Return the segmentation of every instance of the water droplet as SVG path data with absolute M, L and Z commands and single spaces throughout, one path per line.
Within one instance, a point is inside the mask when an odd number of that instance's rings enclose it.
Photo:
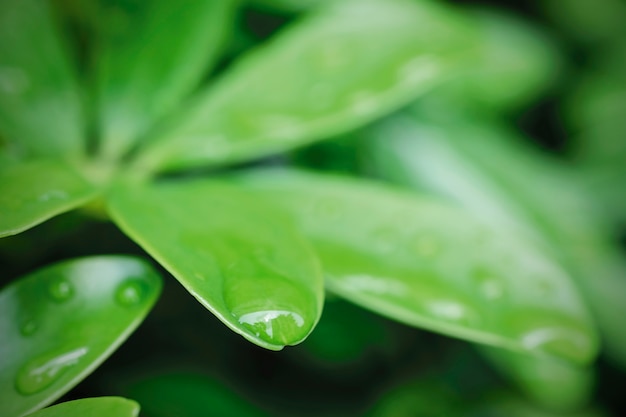
M 435 256 L 440 252 L 440 248 L 436 240 L 428 236 L 420 235 L 413 241 L 412 246 L 415 252 L 419 257 L 424 258 L 431 258 Z
M 49 293 L 52 299 L 57 302 L 64 302 L 68 300 L 72 297 L 74 293 L 74 289 L 70 281 L 63 279 L 56 279 L 50 283 L 49 288 Z
M 378 277 L 362 274 L 355 275 L 346 275 L 341 278 L 340 283 L 342 287 L 352 292 L 356 292 L 371 293 L 377 295 L 388 295 L 400 297 L 406 297 L 411 291 L 407 285 L 397 280 L 386 277 Z
M 503 282 L 493 274 L 487 270 L 482 268 L 477 268 L 472 274 L 472 279 L 481 293 L 488 299 L 493 300 L 501 298 L 504 294 L 505 287 Z
M 429 80 L 435 77 L 440 72 L 441 68 L 440 64 L 430 56 L 422 56 L 413 59 L 399 69 L 398 77 L 401 81 L 410 84 L 418 84 Z
M 462 323 L 470 325 L 476 324 L 478 320 L 478 315 L 473 310 L 465 304 L 451 299 L 442 299 L 440 300 L 426 301 L 425 306 L 428 312 L 436 317 L 444 320 Z
M 68 194 L 64 191 L 60 190 L 50 190 L 39 196 L 38 200 L 42 202 L 45 202 L 57 200 L 65 200 L 68 198 Z
M 20 327 L 20 333 L 24 336 L 30 336 L 30 335 L 34 334 L 38 327 L 37 322 L 34 320 L 26 320 Z
M 350 100 L 350 107 L 353 113 L 360 115 L 369 115 L 375 112 L 378 108 L 378 101 L 375 94 L 369 92 L 361 91 L 353 94 Z
M 115 294 L 115 298 L 118 304 L 127 307 L 131 307 L 140 304 L 145 296 L 147 291 L 146 292 L 145 284 L 143 281 L 136 279 L 129 279 L 122 283 L 117 289 Z
M 16 389 L 23 395 L 29 395 L 38 393 L 50 386 L 61 377 L 67 369 L 77 364 L 80 360 L 89 350 L 85 347 L 70 350 L 63 349 L 47 353 L 28 362 L 18 371 L 15 382 Z
M 294 328 L 301 329 L 304 325 L 304 320 L 302 316 L 295 312 L 283 310 L 270 310 L 266 311 L 259 311 L 245 314 L 239 317 L 238 321 L 258 337 L 276 344 L 286 344 L 290 342 L 282 336 L 293 332 Z

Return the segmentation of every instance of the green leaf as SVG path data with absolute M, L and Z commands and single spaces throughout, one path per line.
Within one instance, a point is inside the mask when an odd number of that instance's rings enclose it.
M 588 362 L 596 355 L 596 335 L 584 308 L 565 271 L 549 257 L 544 256 L 540 248 L 522 236 L 492 228 L 461 210 L 437 200 L 417 196 L 361 181 L 287 171 L 259 172 L 239 178 L 238 182 L 291 213 L 304 234 L 312 240 L 326 272 L 326 285 L 329 290 L 364 307 L 405 323 L 471 341 L 522 351 L 551 354 L 582 363 Z
M 193 0 L 182 2 L 163 0 L 145 2 L 133 0 L 104 1 L 97 17 L 102 37 L 96 70 L 100 126 L 102 131 L 102 149 L 106 157 L 119 158 L 156 121 L 172 109 L 198 85 L 201 79 L 215 63 L 231 30 L 236 0 Z
M 58 404 L 28 415 L 30 417 L 87 417 L 136 417 L 139 413 L 139 406 L 135 401 L 117 397 L 100 397 L 96 398 L 89 398 L 66 402 Z
M 0 416 L 19 416 L 48 404 L 57 399 L 89 374 L 113 352 L 136 328 L 154 304 L 161 290 L 161 278 L 144 262 L 128 257 L 101 256 L 67 261 L 45 268 L 12 283 L 0 292 L 0 336 L 3 342 L 0 346 Z
M 70 168 L 62 163 L 48 160 L 38 160 L 17 164 L 8 164 L 0 167 L 0 237 L 17 234 L 61 213 L 70 210 L 87 202 L 95 197 L 98 192 L 94 186 L 88 183 Z
M 594 376 L 591 368 L 578 366 L 551 358 L 544 358 L 516 353 L 495 348 L 479 347 L 479 352 L 505 377 L 511 380 L 533 402 L 551 410 L 564 412 L 578 410 L 587 404 L 591 397 L 594 384 Z
M 317 261 L 307 245 L 291 226 L 288 218 L 272 211 L 228 184 L 211 180 L 190 180 L 148 184 L 119 184 L 112 192 L 109 209 L 111 216 L 121 229 L 161 263 L 194 297 L 234 331 L 259 346 L 274 350 L 300 342 L 311 332 L 321 313 L 323 298 L 323 284 Z
M 546 251 L 559 258 L 566 267 L 593 313 L 601 331 L 607 351 L 614 359 L 626 367 L 626 329 L 623 325 L 623 319 L 626 315 L 626 279 L 626 262 L 618 250 L 610 241 L 610 234 L 592 203 L 591 198 L 580 189 L 575 173 L 525 144 L 509 131 L 492 122 L 482 121 L 476 117 L 454 120 L 448 118 L 436 122 L 415 116 L 411 118 L 394 119 L 380 126 L 376 131 L 370 130 L 372 141 L 370 153 L 378 174 L 421 191 L 425 191 L 447 197 L 495 226 L 526 234 L 544 242 L 547 246 Z
M 24 147 L 27 152 L 37 155 L 56 156 L 66 158 L 80 156 L 84 151 L 83 123 L 80 99 L 75 76 L 48 6 L 48 1 L 30 0 L 17 1 L 1 0 L 0 5 L 0 78 L 0 131 L 6 138 Z
M 428 1 L 396 0 L 351 0 L 331 4 L 312 13 L 277 36 L 267 44 L 244 57 L 194 103 L 178 122 L 163 130 L 136 163 L 147 169 L 169 169 L 206 164 L 219 164 L 270 154 L 355 128 L 407 103 L 415 97 L 450 74 L 461 59 L 471 55 L 473 33 L 462 18 L 447 6 Z
M 163 374 L 131 383 L 130 387 L 125 390 L 130 396 L 143 404 L 142 411 L 152 417 L 187 417 L 212 416 L 263 417 L 267 415 L 219 381 L 200 374 L 184 373 L 176 373 L 172 374 Z

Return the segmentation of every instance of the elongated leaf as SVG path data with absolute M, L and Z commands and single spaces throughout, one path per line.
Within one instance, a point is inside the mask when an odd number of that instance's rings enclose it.
M 66 165 L 58 162 L 47 160 L 40 160 L 17 164 L 10 164 L 0 167 L 0 237 L 19 233 L 63 212 L 70 210 L 88 201 L 97 195 L 97 188 L 87 182 Z
M 447 6 L 428 1 L 396 0 L 352 0 L 330 4 L 280 34 L 267 45 L 243 58 L 209 89 L 181 119 L 159 135 L 137 163 L 153 169 L 157 167 L 168 169 L 193 165 L 223 163 L 267 154 L 339 133 L 363 124 L 404 104 L 449 74 L 459 60 L 472 54 L 472 33 L 465 21 Z
M 320 316 L 323 299 L 323 283 L 315 257 L 303 240 L 292 228 L 288 218 L 273 213 L 231 186 L 215 181 L 192 180 L 172 183 L 119 185 L 112 193 L 110 203 L 111 216 L 119 226 L 176 277 L 187 290 L 231 329 L 256 344 L 274 350 L 301 342 L 311 331 Z
M 219 381 L 199 374 L 183 373 L 172 374 L 168 373 L 155 376 L 132 383 L 126 390 L 128 394 L 142 403 L 144 412 L 152 417 L 172 417 L 222 416 L 253 417 L 264 417 L 268 415 L 263 412 Z
M 506 378 L 510 379 L 533 402 L 551 410 L 566 412 L 580 409 L 588 403 L 591 397 L 594 380 L 594 376 L 591 368 L 578 366 L 551 358 L 544 358 L 511 352 L 483 346 L 479 348 L 479 352 Z
M 181 1 L 159 0 L 146 2 L 133 0 L 105 1 L 97 18 L 101 26 L 102 45 L 97 64 L 97 77 L 103 152 L 109 157 L 115 158 L 127 150 L 150 125 L 176 106 L 184 96 L 197 86 L 200 80 L 215 63 L 227 35 L 232 31 L 233 13 L 237 0 L 191 0 Z
M 1 0 L 0 5 L 0 132 L 8 139 L 21 145 L 32 154 L 43 155 L 54 155 L 65 158 L 79 155 L 84 151 L 83 124 L 78 91 L 74 74 L 49 10 L 48 2 L 36 0 Z
M 139 412 L 139 405 L 134 401 L 118 397 L 97 397 L 77 400 L 61 403 L 28 415 L 31 417 L 83 417 L 87 416 L 92 417 L 136 417 Z
M 494 225 L 524 232 L 546 242 L 550 247 L 548 251 L 559 256 L 571 271 L 571 275 L 593 312 L 603 335 L 608 353 L 621 364 L 626 365 L 626 329 L 623 325 L 623 319 L 626 315 L 626 262 L 615 247 L 610 244 L 609 233 L 586 195 L 577 187 L 576 176 L 565 168 L 528 147 L 504 128 L 472 118 L 467 121 L 446 121 L 438 124 L 425 119 L 389 121 L 376 132 L 372 152 L 381 175 L 420 190 L 447 196 Z
M 293 215 L 304 234 L 312 240 L 324 266 L 328 289 L 355 303 L 402 322 L 456 337 L 519 351 L 543 352 L 584 363 L 592 359 L 596 352 L 596 335 L 577 293 L 562 268 L 520 235 L 499 232 L 462 211 L 431 198 L 422 198 L 388 189 L 382 186 L 352 180 L 286 171 L 255 173 L 239 179 L 242 184 L 281 205 Z
M 41 270 L 14 282 L 0 292 L 0 397 L 0 415 L 9 417 L 22 415 L 52 402 L 70 389 L 91 372 L 125 340 L 144 318 L 156 300 L 161 288 L 161 280 L 148 265 L 131 257 L 102 256 L 63 262 Z

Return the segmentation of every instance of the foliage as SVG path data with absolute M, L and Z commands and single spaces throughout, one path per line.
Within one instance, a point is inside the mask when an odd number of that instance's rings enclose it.
M 579 13 L 583 0 L 570 0 L 573 9 L 554 20 L 566 43 L 585 52 L 597 68 L 574 70 L 567 50 L 546 32 L 515 16 L 485 7 L 463 7 L 433 0 L 301 0 L 72 1 L 0 0 L 0 230 L 4 288 L 0 293 L 0 415 L 137 415 L 136 403 L 116 397 L 85 399 L 48 407 L 93 371 L 125 341 L 124 348 L 83 383 L 87 395 L 118 394 L 139 400 L 148 416 L 243 415 L 421 415 L 594 416 L 619 411 L 615 399 L 598 396 L 595 389 L 623 379 L 626 366 L 626 260 L 616 238 L 624 225 L 624 92 L 623 28 L 613 16 Z M 524 134 L 516 120 L 542 98 L 553 97 L 554 120 L 578 138 L 570 141 L 573 152 L 546 152 Z M 305 398 L 286 380 L 320 378 L 342 388 L 334 397 Z M 271 358 L 256 346 L 275 351 L 297 344 L 271 360 L 279 369 L 295 367 L 294 375 L 264 382 L 258 366 Z M 558 134 L 540 128 L 546 116 L 529 124 L 546 143 Z M 587 23 L 593 30 L 587 40 L 568 30 Z M 604 0 L 597 9 L 625 13 L 614 1 Z M 520 393 L 504 392 L 496 372 Z M 595 44 L 602 43 L 604 59 L 592 56 Z M 171 275 L 183 286 L 187 299 L 167 278 Z M 360 391 L 353 396 L 343 391 L 357 381 Z M 137 337 L 127 339 L 152 309 Z M 552 14 L 548 1 L 534 12 Z M 120 238 L 110 221 L 138 246 Z

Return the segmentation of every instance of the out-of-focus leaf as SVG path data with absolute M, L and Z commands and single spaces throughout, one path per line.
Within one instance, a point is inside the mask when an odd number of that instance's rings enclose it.
M 275 351 L 300 342 L 311 332 L 321 313 L 323 298 L 323 282 L 315 256 L 306 243 L 295 231 L 288 217 L 275 213 L 228 184 L 210 180 L 191 180 L 180 182 L 118 185 L 111 194 L 110 211 L 113 219 L 119 226 L 176 277 L 194 297 L 234 331 L 252 342 Z
M 61 403 L 44 409 L 28 415 L 30 417 L 131 417 L 136 417 L 139 413 L 139 406 L 135 401 L 118 397 L 97 397 L 77 400 Z
M 163 374 L 132 383 L 125 391 L 129 397 L 134 398 L 142 404 L 142 413 L 149 417 L 196 417 L 219 416 L 254 417 L 264 417 L 268 415 L 246 401 L 220 382 L 205 376 L 197 374 L 180 373 L 182 374 Z
M 522 107 L 535 98 L 556 80 L 562 67 L 561 57 L 555 43 L 544 33 L 529 23 L 513 16 L 483 8 L 468 14 L 476 24 L 478 29 L 478 46 L 476 58 L 464 66 L 462 74 L 434 91 L 432 95 L 451 94 L 457 102 L 467 102 L 474 108 L 478 103 L 495 109 L 510 110 Z
M 570 411 L 563 413 L 547 410 L 506 392 L 493 392 L 488 397 L 483 399 L 476 405 L 464 411 L 463 417 L 561 417 L 608 417 L 605 413 L 595 409 L 586 409 L 574 411 Z
M 470 56 L 475 47 L 473 33 L 466 21 L 449 6 L 430 1 L 394 0 L 351 0 L 331 4 L 317 10 L 238 62 L 211 88 L 203 94 L 181 118 L 155 138 L 136 163 L 146 169 L 172 169 L 196 165 L 225 163 L 268 154 L 340 133 L 368 122 L 408 102 L 425 90 L 448 76 L 463 58 Z
M 101 45 L 96 66 L 100 126 L 102 130 L 102 148 L 106 157 L 118 157 L 132 145 L 152 124 L 178 104 L 182 98 L 192 90 L 215 62 L 225 40 L 232 30 L 233 16 L 236 0 L 189 0 L 181 2 L 166 0 L 146 1 L 126 0 L 104 1 L 96 19 L 100 27 Z
M 70 168 L 62 163 L 48 160 L 38 160 L 17 164 L 7 164 L 0 167 L 0 237 L 16 234 L 34 226 L 52 217 L 85 203 L 96 196 L 98 192 L 96 187 L 88 183 Z
M 0 416 L 19 416 L 47 405 L 69 390 L 97 367 L 132 333 L 152 307 L 161 291 L 161 278 L 144 262 L 128 257 L 102 256 L 63 262 L 38 271 L 9 285 L 0 292 L 0 332 L 2 343 L 0 347 Z
M 580 409 L 588 403 L 592 395 L 594 376 L 591 368 L 578 366 L 555 359 L 526 355 L 483 346 L 477 349 L 504 377 L 509 379 L 521 389 L 531 401 L 548 409 L 566 412 Z
M 576 174 L 529 147 L 507 130 L 476 118 L 455 121 L 448 119 L 438 124 L 421 118 L 401 118 L 388 121 L 377 130 L 372 130 L 371 155 L 375 171 L 384 177 L 420 190 L 448 197 L 497 227 L 503 227 L 513 232 L 522 232 L 549 245 L 545 250 L 569 268 L 580 292 L 594 312 L 608 351 L 614 359 L 626 365 L 626 332 L 622 318 L 626 316 L 626 263 L 609 241 L 609 233 L 589 198 L 578 186 Z
M 56 156 L 64 158 L 77 157 L 84 151 L 83 125 L 79 95 L 74 74 L 46 1 L 32 0 L 1 0 L 0 5 L 0 132 L 9 140 L 22 146 L 27 152 L 37 155 Z
M 238 183 L 279 205 L 291 214 L 304 234 L 312 240 L 325 269 L 327 289 L 357 304 L 402 322 L 468 340 L 516 350 L 546 353 L 582 363 L 588 362 L 595 356 L 597 347 L 596 334 L 575 289 L 560 266 L 519 235 L 499 232 L 459 209 L 435 199 L 419 197 L 365 182 L 290 171 L 258 171 L 238 178 Z
M 319 7 L 329 0 L 248 0 L 253 4 L 279 11 L 286 11 L 290 12 L 301 11 L 315 7 Z M 342 0 L 333 0 L 336 1 L 344 1 Z

